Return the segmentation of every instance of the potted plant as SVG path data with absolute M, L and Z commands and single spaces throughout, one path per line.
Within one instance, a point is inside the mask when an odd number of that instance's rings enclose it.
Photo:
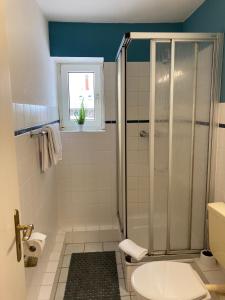
M 81 131 L 85 122 L 86 116 L 86 111 L 84 105 L 84 101 L 82 100 L 80 108 L 77 114 L 76 112 L 75 115 L 76 121 L 80 128 Z

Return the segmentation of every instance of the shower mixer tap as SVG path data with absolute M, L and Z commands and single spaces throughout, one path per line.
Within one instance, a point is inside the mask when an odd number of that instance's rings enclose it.
M 149 133 L 147 131 L 143 130 L 141 130 L 140 133 L 140 137 L 149 137 Z

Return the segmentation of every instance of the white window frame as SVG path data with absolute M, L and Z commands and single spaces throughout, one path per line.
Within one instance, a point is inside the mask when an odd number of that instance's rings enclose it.
M 103 78 L 103 62 L 98 62 L 92 63 L 88 62 L 86 63 L 84 62 L 80 63 L 73 62 L 69 63 L 60 63 L 58 68 L 59 70 L 59 78 L 58 82 L 60 91 L 59 103 L 60 113 L 60 121 L 61 129 L 64 130 L 79 131 L 80 127 L 74 120 L 70 120 L 69 93 L 69 84 L 68 80 L 69 78 L 68 73 L 75 72 L 90 72 L 95 74 L 94 79 L 94 91 L 95 93 L 94 98 L 95 116 L 95 120 L 86 120 L 82 127 L 82 131 L 97 131 L 105 129 L 104 107 L 103 94 L 104 81 Z

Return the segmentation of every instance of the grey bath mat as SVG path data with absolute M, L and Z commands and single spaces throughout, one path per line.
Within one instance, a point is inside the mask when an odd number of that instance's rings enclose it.
M 64 299 L 65 300 L 120 300 L 119 284 L 118 280 L 116 260 L 115 252 L 95 252 L 93 253 L 76 253 L 72 254 L 71 259 L 68 276 L 65 292 Z

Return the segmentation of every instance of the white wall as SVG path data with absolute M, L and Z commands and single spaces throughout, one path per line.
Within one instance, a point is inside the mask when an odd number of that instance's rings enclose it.
M 39 8 L 35 0 L 22 0 L 18 1 L 12 0 L 7 0 L 7 19 L 10 65 L 10 69 L 12 84 L 12 96 L 13 102 L 21 103 L 42 104 L 52 106 L 56 106 L 56 92 L 54 76 L 55 76 L 54 65 L 49 55 L 49 48 L 48 25 Z
M 0 233 L 1 237 L 0 256 L 1 273 L 0 288 L 0 298 L 10 300 L 25 300 L 25 279 L 23 267 L 23 261 L 17 262 L 16 255 L 15 230 L 15 226 L 13 218 L 14 210 L 20 208 L 19 197 L 19 190 L 16 166 L 16 154 L 14 141 L 12 132 L 13 128 L 13 122 L 11 104 L 11 91 L 9 71 L 8 49 L 6 31 L 5 6 L 5 1 L 0 1 L 0 124 L 1 128 L 0 135 L 0 153 L 1 151 L 0 162 L 1 166 L 0 173 L 1 196 L 0 209 Z
M 14 130 L 22 129 L 36 125 L 40 125 L 58 119 L 55 73 L 54 72 L 54 65 L 49 55 L 48 32 L 47 22 L 43 16 L 35 0 L 7 0 L 7 22 L 9 50 L 11 83 L 12 87 L 12 98 L 14 114 Z M 36 299 L 42 282 L 42 274 L 46 271 L 47 263 L 55 237 L 57 226 L 55 169 L 51 169 L 45 174 L 41 173 L 40 168 L 38 138 L 30 138 L 29 132 L 26 134 L 15 137 L 17 156 L 21 209 L 21 222 L 25 224 L 33 223 L 36 231 L 44 232 L 48 235 L 46 247 L 42 259 L 37 267 L 26 269 L 27 298 L 32 300 Z
M 215 199 L 212 199 L 213 201 L 218 202 L 225 202 L 225 187 L 224 183 L 225 177 L 225 128 L 218 128 L 217 131 L 217 144 L 216 163 L 215 184 Z M 225 103 L 221 103 L 219 104 L 218 105 L 219 109 L 219 113 L 218 120 L 219 118 L 219 123 L 225 124 Z

